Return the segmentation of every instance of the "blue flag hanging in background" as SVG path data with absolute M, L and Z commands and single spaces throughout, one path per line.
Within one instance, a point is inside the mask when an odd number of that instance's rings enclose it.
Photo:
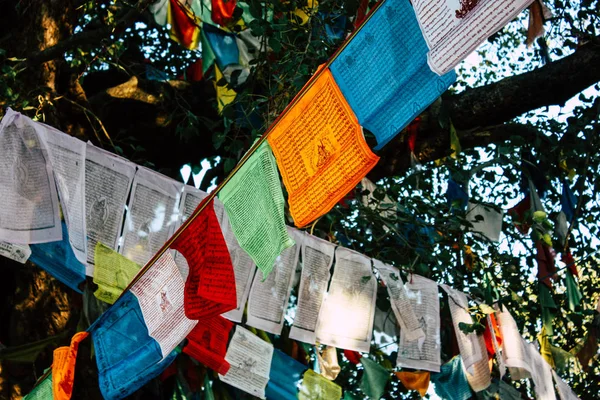
M 63 240 L 59 241 L 30 245 L 32 252 L 29 260 L 43 269 L 72 289 L 79 293 L 83 293 L 78 287 L 85 279 L 85 266 L 77 260 L 70 244 L 66 223 L 62 221 L 62 232 Z
M 153 378 L 157 376 L 173 361 L 177 354 L 176 349 L 163 359 L 161 349 L 158 343 L 150 336 L 142 315 L 138 300 L 135 295 L 128 291 L 90 327 L 96 354 L 100 390 L 105 399 L 121 399 L 132 394 Z
M 387 0 L 381 6 L 331 65 L 330 68 L 337 83 L 362 125 L 374 134 L 378 143 L 375 149 L 380 149 L 387 143 L 441 95 L 457 79 L 454 71 L 440 77 L 431 70 L 427 63 L 428 48 L 420 30 L 414 11 L 408 0 Z
M 563 188 L 561 196 L 561 202 L 562 212 L 564 212 L 568 222 L 570 223 L 573 219 L 574 213 L 577 206 L 577 199 L 575 195 L 569 186 L 566 180 L 563 183 Z
M 211 49 L 218 67 L 223 72 L 227 66 L 234 64 L 239 64 L 240 55 L 235 35 L 224 31 L 209 24 L 203 24 L 202 29 L 207 42 Z
M 266 398 L 269 400 L 273 399 L 290 400 L 297 399 L 298 389 L 298 383 L 302 378 L 304 371 L 309 368 L 279 350 L 275 349 L 272 358 L 269 380 L 266 390 Z

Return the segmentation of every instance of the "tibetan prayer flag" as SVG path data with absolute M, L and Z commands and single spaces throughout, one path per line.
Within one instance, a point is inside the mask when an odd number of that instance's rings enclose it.
M 496 380 L 495 378 L 489 388 L 481 392 L 477 393 L 477 397 L 484 400 L 522 400 L 521 393 L 509 384 L 501 380 Z
M 41 382 L 36 384 L 36 385 L 31 391 L 31 392 L 24 397 L 23 400 L 53 400 L 52 385 L 52 376 L 50 372 Z
M 497 355 L 497 346 L 502 346 L 502 336 L 499 328 L 494 313 L 488 315 L 487 320 L 488 323 L 486 324 L 484 334 L 483 334 L 487 351 L 489 356 Z
M 565 180 L 563 183 L 563 188 L 561 196 L 561 204 L 562 210 L 565 214 L 569 223 L 573 220 L 575 211 L 577 207 L 577 199 L 573 192 Z
M 309 82 L 307 91 L 277 123 L 268 138 L 288 193 L 288 199 L 290 210 L 296 226 L 301 227 L 310 223 L 333 208 L 346 194 L 352 190 L 375 165 L 379 158 L 372 153 L 365 141 L 358 121 L 336 84 L 329 70 L 322 70 L 316 73 L 317 79 Z
M 62 221 L 62 233 L 63 237 L 61 241 L 36 244 L 31 244 L 31 255 L 29 260 L 78 293 L 82 293 L 78 286 L 85 280 L 85 265 L 78 260 L 69 241 L 69 236 L 66 223 Z
M 328 380 L 309 368 L 303 375 L 303 381 L 300 387 L 298 395 L 298 400 L 339 400 L 342 395 L 342 390 L 340 386 Z
M 490 204 L 486 204 L 471 202 L 468 203 L 467 220 L 472 224 L 472 231 L 477 233 L 493 242 L 499 242 L 502 229 L 503 214 L 503 210 L 496 207 Z
M 188 342 L 182 351 L 191 356 L 199 362 L 220 374 L 225 375 L 229 369 L 230 365 L 225 359 L 229 334 L 234 324 L 221 316 L 219 315 L 210 318 L 204 319 L 196 325 L 192 331 L 187 336 Z
M 383 367 L 383 366 L 367 357 L 363 357 L 361 360 L 364 370 L 360 383 L 360 389 L 371 399 L 380 399 L 384 392 L 391 373 Z
M 269 381 L 266 388 L 266 398 L 269 400 L 292 400 L 297 399 L 298 393 L 298 386 L 299 382 L 302 378 L 303 373 L 307 370 L 306 366 L 295 360 L 279 350 L 274 349 L 269 376 Z
M 379 150 L 438 98 L 456 80 L 456 75 L 453 71 L 441 77 L 435 74 L 427 64 L 427 46 L 421 33 L 410 2 L 406 0 L 387 0 L 377 10 L 357 34 L 341 52 L 331 66 L 331 72 L 341 91 L 354 111 L 361 125 L 373 133 L 377 139 L 378 144 L 375 149 Z
M 461 400 L 467 400 L 471 398 L 471 391 L 464 372 L 464 367 L 460 356 L 456 356 L 447 363 L 442 365 L 440 373 L 431 373 L 431 381 L 434 385 L 434 388 L 437 395 L 444 399 Z
M 262 143 L 222 189 L 218 198 L 223 202 L 230 221 L 231 226 L 240 246 L 251 256 L 257 266 L 263 273 L 265 279 L 273 268 L 276 259 L 283 250 L 294 245 L 294 241 L 290 238 L 285 225 L 284 214 L 284 200 L 278 175 L 276 163 L 268 143 Z
M 214 23 L 221 25 L 226 25 L 232 21 L 237 1 L 235 0 L 212 0 L 212 12 L 211 16 Z
M 200 19 L 195 16 L 193 12 L 177 0 L 170 0 L 170 5 L 167 16 L 167 20 L 171 27 L 170 34 L 171 38 L 186 48 L 192 50 L 198 47 L 200 39 Z
M 531 214 L 531 197 L 528 195 L 515 206 L 508 211 L 508 214 L 513 218 L 513 223 L 519 232 L 523 234 L 527 234 L 531 226 L 530 222 Z
M 119 300 L 94 323 L 90 329 L 93 339 L 96 356 L 100 389 L 105 399 L 121 399 L 132 394 L 153 378 L 159 375 L 174 359 L 178 352 L 174 351 L 164 358 L 159 345 L 148 333 L 148 329 L 144 321 L 138 300 L 132 292 L 127 290 Z
M 98 289 L 94 293 L 95 297 L 109 304 L 113 304 L 133 279 L 140 269 L 139 265 L 99 242 L 95 246 L 95 254 L 94 283 L 98 285 Z
M 406 389 L 418 391 L 422 398 L 424 397 L 429 387 L 430 379 L 430 372 L 417 372 L 401 371 L 395 373 Z
M 446 194 L 448 205 L 451 209 L 456 207 L 460 210 L 464 210 L 467 208 L 469 197 L 463 186 L 458 183 L 450 178 L 448 181 L 448 186 Z
M 502 28 L 514 18 L 533 1 L 531 0 L 496 0 L 492 2 L 473 0 L 465 1 L 413 0 L 413 4 L 423 36 L 430 50 L 428 56 L 428 63 L 435 72 L 441 75 L 451 70 L 463 60 L 490 36 Z
M 79 345 L 90 334 L 87 332 L 78 332 L 72 338 L 70 346 L 60 347 L 54 350 L 53 354 L 52 375 L 52 391 L 54 400 L 69 400 L 72 396 L 75 374 L 75 369 L 78 349 Z
M 204 76 L 205 76 L 210 67 L 215 63 L 216 58 L 214 53 L 209 43 L 204 30 L 202 30 L 201 35 L 202 57 L 202 72 Z
M 322 352 L 316 351 L 318 363 L 319 364 L 320 374 L 329 380 L 334 381 L 342 370 L 338 362 L 337 353 L 337 349 L 332 346 L 327 346 Z
M 221 114 L 226 106 L 230 104 L 236 99 L 237 93 L 232 89 L 227 86 L 227 83 L 222 82 L 223 75 L 220 69 L 215 65 L 215 86 L 217 102 L 217 107 L 220 114 Z
M 568 270 L 565 277 L 565 284 L 567 293 L 568 303 L 569 309 L 573 312 L 575 312 L 577 307 L 580 303 L 583 297 L 574 276 L 573 277 L 572 271 Z
M 538 279 L 551 289 L 552 285 L 552 280 L 554 280 L 555 275 L 556 271 L 555 258 L 554 250 L 549 246 L 541 241 L 536 241 L 536 259 L 538 266 Z
M 228 248 L 222 233 L 214 208 L 214 201 L 207 204 L 200 213 L 172 244 L 171 248 L 177 250 L 185 257 L 190 269 L 185 285 L 184 298 L 185 315 L 189 318 L 194 319 L 208 318 L 219 315 L 236 308 L 237 300 L 234 271 Z
M 238 64 L 240 56 L 236 38 L 232 33 L 226 32 L 209 24 L 203 24 L 203 31 L 209 45 L 214 55 L 217 65 L 221 71 L 224 71 L 226 67 L 232 64 Z

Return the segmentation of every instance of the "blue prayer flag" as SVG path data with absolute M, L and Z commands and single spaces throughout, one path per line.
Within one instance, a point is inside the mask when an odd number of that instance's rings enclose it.
M 274 349 L 271 365 L 269 380 L 265 393 L 268 400 L 272 399 L 293 400 L 297 399 L 298 389 L 298 383 L 302 378 L 304 371 L 309 368 L 304 365 L 280 351 L 281 350 Z
M 565 180 L 563 183 L 563 188 L 561 196 L 561 204 L 562 210 L 567 218 L 567 221 L 570 223 L 573 219 L 574 214 L 577 204 L 577 199 L 573 192 Z
M 90 327 L 96 355 L 100 390 L 105 399 L 121 399 L 130 395 L 162 372 L 174 359 L 178 353 L 175 349 L 163 360 L 161 349 L 158 343 L 150 336 L 142 315 L 138 300 L 132 292 L 128 291 Z
M 452 208 L 455 202 L 459 202 L 460 209 L 464 211 L 467 207 L 469 197 L 463 186 L 457 183 L 457 182 L 450 178 L 448 181 L 448 188 L 446 194 L 447 201 L 450 208 Z
M 239 64 L 239 51 L 235 35 L 224 31 L 209 24 L 203 24 L 202 29 L 203 29 L 203 33 L 214 54 L 215 59 L 218 67 L 223 72 L 227 66 L 234 64 Z
M 30 261 L 45 270 L 57 279 L 72 289 L 79 293 L 83 293 L 78 287 L 85 279 L 85 265 L 80 262 L 76 257 L 69 242 L 68 230 L 65 222 L 63 220 L 62 225 L 62 241 L 34 244 L 30 245 L 32 253 L 30 257 Z
M 378 151 L 441 95 L 456 79 L 456 73 L 452 71 L 442 76 L 435 74 L 428 65 L 427 58 L 428 48 L 420 30 L 414 11 L 408 0 L 386 0 L 331 65 L 330 69 L 340 89 L 362 125 L 374 134 L 379 144 L 375 147 Z
M 466 400 L 471 398 L 471 391 L 468 382 L 464 373 L 464 368 L 461 356 L 460 355 L 454 357 L 452 360 L 441 366 L 440 373 L 431 373 L 431 382 L 434 383 L 434 388 L 437 395 L 444 399 L 461 400 Z

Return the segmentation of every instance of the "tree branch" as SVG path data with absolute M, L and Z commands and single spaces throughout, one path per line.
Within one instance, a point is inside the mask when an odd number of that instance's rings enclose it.
M 99 44 L 104 40 L 112 35 L 116 38 L 129 26 L 134 23 L 136 19 L 154 0 L 139 0 L 135 7 L 131 8 L 125 15 L 116 22 L 115 26 L 106 26 L 96 29 L 75 34 L 51 47 L 36 53 L 27 58 L 26 65 L 31 67 L 63 56 L 65 52 L 84 45 L 95 44 Z

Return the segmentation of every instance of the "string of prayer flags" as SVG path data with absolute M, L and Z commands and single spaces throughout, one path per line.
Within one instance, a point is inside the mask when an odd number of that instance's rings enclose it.
M 298 390 L 299 382 L 302 378 L 303 374 L 307 369 L 307 367 L 294 359 L 285 354 L 278 349 L 274 349 L 269 376 L 269 381 L 266 388 L 266 398 L 269 400 L 293 400 L 298 398 Z
M 76 258 L 69 240 L 69 234 L 66 222 L 61 222 L 63 240 L 45 243 L 34 244 L 30 245 L 31 253 L 29 260 L 75 291 L 81 293 L 79 286 L 85 279 L 86 267 Z
M 0 158 L 0 186 L 3 203 L 0 209 L 0 240 L 10 243 L 23 244 L 45 243 L 62 240 L 62 232 L 58 197 L 52 165 L 47 151 L 38 135 L 40 128 L 36 123 L 25 116 L 8 108 L 0 124 L 0 147 L 2 151 Z
M 179 43 L 187 49 L 192 50 L 196 49 L 198 47 L 200 35 L 200 19 L 195 16 L 193 12 L 177 0 L 170 0 L 170 6 L 167 11 L 167 22 L 171 28 L 169 34 L 171 39 Z
M 119 252 L 129 259 L 140 265 L 144 265 L 156 253 L 175 231 L 175 225 L 179 217 L 179 209 L 180 195 L 183 189 L 182 184 L 149 169 L 139 166 L 135 175 L 127 208 L 128 212 L 122 232 L 123 243 L 120 247 Z
M 87 259 L 85 205 L 85 159 L 86 143 L 45 124 L 37 123 L 39 136 L 47 149 L 51 162 L 63 214 L 68 230 L 69 243 L 75 256 L 80 263 L 85 264 Z
M 425 333 L 421 327 L 421 323 L 417 317 L 411 304 L 408 293 L 400 276 L 398 269 L 383 263 L 379 260 L 373 259 L 374 267 L 378 270 L 381 277 L 386 286 L 390 300 L 392 309 L 401 328 L 404 333 L 405 340 L 411 342 L 417 340 L 423 341 L 425 337 Z
M 96 298 L 109 304 L 113 304 L 133 279 L 141 268 L 139 265 L 99 242 L 96 245 L 94 258 L 95 264 L 93 281 L 99 288 L 93 293 Z
M 136 391 L 153 378 L 159 375 L 175 358 L 178 353 L 174 351 L 164 357 L 158 343 L 148 333 L 148 329 L 143 318 L 138 299 L 131 291 L 126 291 L 89 329 L 92 336 L 98 369 L 99 386 L 104 399 L 121 399 L 128 396 Z
M 293 246 L 294 242 L 289 236 L 285 227 L 284 212 L 284 200 L 275 159 L 267 142 L 261 144 L 224 187 L 219 194 L 219 199 L 223 202 L 230 221 L 231 227 L 240 245 L 251 257 L 257 266 L 263 273 L 265 279 L 273 268 L 276 258 L 287 248 Z
M 50 372 L 41 382 L 36 383 L 36 385 L 31 391 L 31 392 L 24 397 L 23 400 L 53 400 L 52 385 L 52 376 Z
M 292 228 L 288 227 L 287 229 L 289 236 L 293 238 L 296 244 L 282 251 L 275 261 L 275 265 L 272 271 L 267 278 L 263 280 L 261 276 L 255 275 L 248 301 L 248 315 L 247 324 L 251 326 L 273 334 L 280 335 L 284 324 L 287 307 L 292 288 L 293 280 L 298 262 L 302 240 L 304 235 Z
M 317 348 L 316 352 L 320 373 L 321 375 L 330 380 L 334 381 L 342 370 L 338 362 L 337 353 L 337 349 L 332 346 L 326 346 L 321 353 Z
M 499 242 L 502 229 L 503 214 L 503 210 L 489 204 L 482 204 L 469 201 L 468 205 L 467 216 L 466 214 L 467 221 L 471 223 L 473 232 L 476 232 L 493 242 Z
M 212 7 L 211 12 L 211 17 L 213 22 L 219 25 L 226 25 L 232 21 L 237 2 L 237 0 L 212 0 L 211 3 Z
M 287 190 L 289 207 L 296 226 L 301 228 L 332 209 L 346 194 L 352 190 L 375 165 L 379 159 L 370 149 L 364 139 L 362 130 L 352 110 L 337 86 L 329 70 L 321 70 L 316 79 L 308 82 L 308 89 L 294 106 L 277 123 L 267 138 L 276 158 L 282 178 Z
M 100 242 L 113 249 L 117 249 L 118 242 L 123 221 L 126 203 L 134 177 L 136 168 L 135 164 L 104 150 L 98 148 L 88 143 L 86 150 L 85 175 L 85 191 L 86 213 L 88 267 L 86 274 L 93 277 L 94 256 L 96 243 Z
M 170 252 L 165 252 L 152 266 L 129 290 L 137 297 L 143 318 L 149 335 L 158 342 L 163 358 L 167 357 L 188 334 L 198 322 L 188 319 L 184 312 L 184 283 Z
M 411 275 L 409 280 L 405 285 L 410 301 L 410 305 L 415 315 L 417 315 L 421 328 L 425 334 L 425 339 L 408 341 L 406 330 L 401 330 L 397 360 L 397 366 L 405 368 L 411 368 L 419 370 L 425 370 L 436 372 L 440 372 L 441 358 L 440 317 L 439 294 L 437 283 L 426 278 L 416 275 Z
M 441 75 L 449 72 L 490 36 L 502 28 L 532 2 L 532 0 L 503 0 L 491 2 L 467 1 L 438 2 L 434 0 L 414 0 L 413 4 L 423 36 L 430 50 L 428 56 L 428 62 L 432 70 Z
M 223 375 L 228 372 L 230 365 L 225 359 L 230 331 L 235 324 L 218 315 L 213 317 L 204 319 L 194 327 L 187 337 L 188 341 L 182 351 L 196 360 L 219 374 Z
M 410 390 L 414 390 L 418 391 L 421 397 L 424 397 L 428 390 L 430 381 L 430 372 L 426 371 L 413 372 L 405 371 L 394 372 L 396 375 L 406 389 Z
M 419 30 L 417 21 L 410 3 L 405 0 L 387 0 L 377 10 L 331 64 L 331 72 L 341 91 L 357 117 L 360 124 L 374 134 L 378 143 L 375 149 L 379 150 L 438 98 L 456 79 L 456 75 L 453 71 L 441 77 L 432 72 L 427 63 L 427 46 Z
M 311 344 L 315 344 L 316 338 L 316 329 L 319 315 L 330 277 L 330 269 L 333 263 L 335 250 L 335 245 L 311 235 L 306 234 L 301 244 L 303 265 L 301 274 L 295 318 L 289 334 L 290 339 L 294 339 Z
M 466 377 L 470 386 L 475 392 L 479 392 L 487 388 L 491 383 L 490 373 L 484 337 L 474 332 L 466 334 L 460 328 L 461 324 L 472 325 L 473 321 L 468 311 L 469 306 L 467 298 L 465 294 L 453 289 L 446 285 L 442 285 L 448 296 L 448 301 L 452 319 L 455 334 L 458 344 L 463 365 L 466 371 Z
M 464 372 L 464 366 L 460 355 L 453 357 L 449 362 L 442 365 L 439 373 L 435 373 L 431 374 L 431 381 L 434 385 L 435 393 L 443 399 L 462 400 L 467 400 L 471 398 L 471 391 Z
M 171 248 L 180 252 L 186 259 L 190 269 L 184 289 L 184 303 L 185 315 L 191 319 L 201 319 L 219 315 L 236 308 L 237 299 L 233 267 L 228 249 L 226 244 L 213 206 L 214 202 L 210 202 L 172 244 Z
M 367 395 L 371 399 L 380 399 L 384 393 L 387 384 L 391 374 L 383 366 L 367 357 L 364 357 L 360 360 L 364 369 L 362 377 L 359 384 L 361 391 Z
M 317 399 L 322 400 L 339 400 L 342 395 L 342 391 L 341 387 L 325 378 L 314 371 L 308 368 L 304 374 L 302 383 L 299 390 L 298 397 L 299 400 L 313 400 Z
M 335 252 L 335 267 L 327 296 L 324 300 L 319 316 L 316 332 L 316 338 L 320 343 L 355 351 L 368 352 L 370 347 L 375 310 L 377 283 L 371 269 L 371 259 L 361 254 L 345 248 L 338 247 Z
M 264 341 L 248 330 L 238 325 L 228 347 L 225 359 L 231 366 L 226 375 L 219 374 L 220 380 L 261 399 L 265 399 L 265 389 L 269 380 L 269 377 L 273 355 L 273 345 Z
M 52 392 L 54 400 L 68 400 L 72 397 L 75 374 L 75 370 L 78 348 L 80 343 L 89 336 L 89 332 L 78 332 L 73 337 L 69 346 L 60 347 L 55 349 L 53 353 L 52 376 Z
M 513 218 L 513 224 L 521 234 L 527 234 L 531 226 L 530 222 L 531 214 L 531 198 L 528 194 L 524 199 L 520 201 L 517 205 L 512 208 L 508 210 L 508 214 Z

